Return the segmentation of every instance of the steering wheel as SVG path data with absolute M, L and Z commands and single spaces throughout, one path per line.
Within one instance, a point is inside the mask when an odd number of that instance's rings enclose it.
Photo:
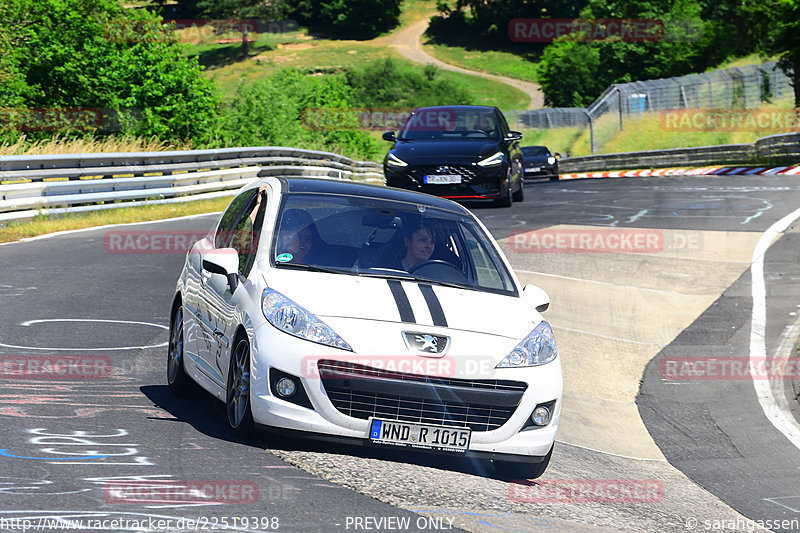
M 458 283 L 466 283 L 468 280 L 467 276 L 455 265 L 447 261 L 439 259 L 433 259 L 420 262 L 413 266 L 407 271 L 411 274 L 424 270 L 427 270 L 424 276 L 434 281 L 438 281 Z
M 419 270 L 427 266 L 434 265 L 441 265 L 449 267 L 461 273 L 460 269 L 451 263 L 440 259 L 433 259 L 420 262 L 414 265 L 408 269 L 408 273 L 414 273 Z

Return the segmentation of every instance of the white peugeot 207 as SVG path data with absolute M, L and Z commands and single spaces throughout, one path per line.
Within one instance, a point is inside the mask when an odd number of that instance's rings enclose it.
M 423 453 L 444 453 L 492 461 L 499 475 L 534 478 L 544 473 L 552 453 L 562 402 L 562 369 L 552 329 L 540 314 L 550 304 L 547 293 L 534 285 L 521 286 L 504 254 L 482 224 L 466 208 L 449 200 L 409 191 L 327 179 L 274 177 L 258 180 L 242 189 L 221 216 L 214 229 L 188 252 L 172 304 L 167 369 L 169 387 L 179 395 L 193 380 L 225 404 L 229 426 L 244 436 L 257 427 L 293 430 L 299 435 Z

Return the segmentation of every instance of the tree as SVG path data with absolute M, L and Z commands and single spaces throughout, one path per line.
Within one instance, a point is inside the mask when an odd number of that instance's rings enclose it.
M 751 21 L 758 30 L 759 39 L 758 44 L 759 50 L 766 55 L 779 57 L 779 65 L 791 79 L 794 91 L 794 104 L 796 108 L 800 108 L 800 0 L 765 0 L 749 6 Z
M 337 38 L 364 39 L 372 38 L 383 32 L 392 28 L 398 24 L 399 20 L 401 0 L 297 0 L 292 6 L 289 14 L 311 28 Z
M 159 17 L 144 10 L 125 10 L 114 0 L 4 0 L 4 27 L 12 32 L 16 48 L 8 63 L 17 88 L 16 97 L 20 104 L 32 108 L 66 107 L 121 110 L 137 120 L 122 121 L 123 132 L 144 135 L 158 135 L 166 139 L 200 139 L 212 132 L 219 103 L 213 83 L 204 77 L 196 60 L 185 59 L 174 36 L 163 28 Z
M 545 48 L 539 67 L 539 81 L 545 96 L 545 104 L 554 107 L 584 107 L 589 105 L 608 85 L 601 74 L 600 67 L 600 51 L 598 47 L 565 36 Z

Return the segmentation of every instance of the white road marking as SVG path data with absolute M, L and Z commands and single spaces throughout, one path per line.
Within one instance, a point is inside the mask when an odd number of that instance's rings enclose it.
M 627 288 L 639 291 L 645 291 L 663 294 L 675 295 L 694 296 L 685 294 L 675 291 L 668 291 L 650 288 L 625 285 L 589 279 L 566 276 L 541 272 L 513 269 L 518 273 L 530 274 L 557 278 L 574 281 L 603 285 L 618 288 Z M 686 274 L 685 277 L 690 277 L 690 274 Z M 665 274 L 667 272 L 661 272 Z
M 556 330 L 563 330 L 572 332 L 579 333 L 591 336 L 615 341 L 649 346 L 656 346 L 662 348 L 666 346 L 665 344 L 656 343 L 632 340 L 618 337 L 608 336 L 576 329 L 559 326 L 551 326 Z
M 211 213 L 204 213 L 163 219 L 125 223 L 114 224 L 110 224 L 99 226 L 95 226 L 70 230 L 65 230 L 22 239 L 15 241 L 0 243 L 0 246 L 4 246 L 27 242 L 35 241 L 68 234 L 86 232 L 103 229 L 116 227 L 149 224 L 154 224 L 173 221 L 184 220 L 203 217 L 211 215 L 220 215 L 222 212 L 213 212 Z
M 22 346 L 0 343 L 0 346 L 10 348 L 26 350 L 68 351 L 106 351 L 125 350 L 155 348 L 167 346 L 168 342 L 165 342 L 153 345 L 98 348 L 72 348 Z M 134 324 L 150 326 L 168 330 L 167 326 L 148 322 L 105 319 L 39 319 L 23 322 L 19 325 L 26 327 L 39 323 L 58 322 L 90 322 L 113 323 Z
M 627 222 L 628 223 L 633 223 L 635 222 L 645 215 L 648 211 L 647 209 L 639 211 L 636 215 L 631 216 Z
M 750 344 L 750 360 L 752 369 L 757 368 L 758 362 L 763 361 L 766 356 L 766 343 L 765 339 L 766 323 L 766 293 L 764 273 L 764 257 L 772 242 L 796 220 L 800 217 L 800 208 L 778 220 L 764 232 L 758 242 L 754 251 L 751 265 L 753 310 L 751 323 Z M 766 416 L 776 429 L 782 433 L 796 447 L 800 450 L 800 426 L 788 410 L 782 409 L 772 392 L 769 380 L 757 379 L 753 376 L 753 384 L 760 405 Z
M 575 444 L 562 441 L 557 439 L 556 441 L 560 444 L 571 446 L 586 450 L 593 452 L 616 457 L 635 460 L 653 462 L 660 462 L 665 463 L 669 462 L 665 459 L 643 458 L 630 456 L 613 453 Z

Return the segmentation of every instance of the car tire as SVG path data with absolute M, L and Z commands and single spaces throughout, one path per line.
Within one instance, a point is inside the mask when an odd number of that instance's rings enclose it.
M 554 174 L 556 175 L 551 175 L 549 179 L 551 180 L 549 181 L 558 181 L 560 178 L 558 174 Z
M 524 178 L 520 178 L 520 181 L 519 190 L 514 193 L 513 196 L 513 201 L 516 202 L 523 202 L 524 200 Z
M 239 437 L 248 438 L 253 434 L 254 428 L 250 398 L 250 345 L 246 335 L 240 334 L 236 337 L 230 359 L 226 390 L 226 419 L 229 426 Z
M 191 387 L 191 380 L 185 371 L 184 360 L 185 354 L 184 350 L 183 319 L 183 309 L 182 305 L 178 305 L 173 315 L 170 330 L 167 359 L 167 381 L 171 392 L 176 396 L 185 396 Z
M 511 180 L 509 175 L 509 178 L 507 179 L 508 183 L 505 196 L 495 201 L 495 205 L 498 207 L 511 207 L 513 203 L 512 184 Z
M 526 463 L 498 461 L 493 461 L 496 472 L 501 476 L 507 479 L 537 479 L 543 475 L 549 464 L 552 454 L 553 448 L 552 445 L 550 450 L 541 462 L 537 463 Z

